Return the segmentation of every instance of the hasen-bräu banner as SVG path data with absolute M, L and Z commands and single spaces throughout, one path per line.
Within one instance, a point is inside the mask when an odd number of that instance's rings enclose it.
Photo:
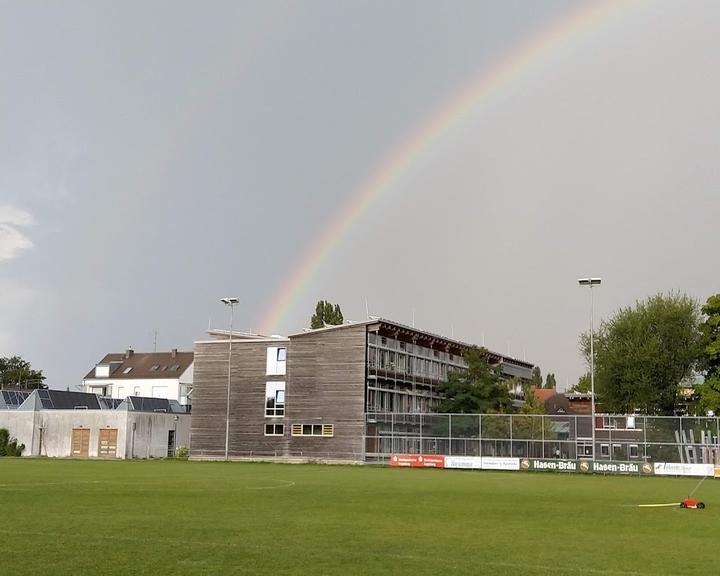
M 520 469 L 527 471 L 547 471 L 570 472 L 578 472 L 578 460 L 558 459 L 543 459 L 523 458 L 520 462 Z
M 608 474 L 614 475 L 616 474 L 623 475 L 642 474 L 646 475 L 653 474 L 654 470 L 652 464 L 644 462 L 620 461 L 595 461 L 582 459 L 579 463 L 579 471 L 583 473 Z
M 445 468 L 445 456 L 439 455 L 392 454 L 390 460 L 390 465 L 400 467 L 441 468 Z

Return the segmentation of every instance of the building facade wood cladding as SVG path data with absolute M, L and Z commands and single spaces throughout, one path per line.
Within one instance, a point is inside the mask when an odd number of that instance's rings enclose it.
M 362 441 L 364 428 L 366 329 L 363 324 L 324 332 L 313 332 L 292 337 L 288 340 L 233 341 L 231 377 L 229 435 L 229 457 L 297 457 L 321 459 L 363 460 Z M 199 458 L 220 458 L 224 456 L 228 358 L 228 341 L 196 342 L 191 441 L 191 456 Z M 285 414 L 281 417 L 266 417 L 265 412 L 265 391 L 268 382 L 285 382 Z M 266 375 L 267 347 L 287 346 L 287 370 L 284 376 Z M 295 423 L 326 426 L 320 430 L 332 430 L 331 434 L 295 436 L 291 431 Z M 269 436 L 265 433 L 267 424 L 284 424 L 284 435 Z

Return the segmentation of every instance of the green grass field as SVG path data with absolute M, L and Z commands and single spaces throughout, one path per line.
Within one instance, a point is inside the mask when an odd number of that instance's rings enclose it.
M 174 575 L 237 574 L 341 574 L 644 575 L 709 575 L 718 573 L 717 531 L 720 520 L 720 482 L 704 481 L 696 495 L 708 505 L 704 511 L 673 508 L 636 508 L 636 504 L 677 502 L 698 484 L 696 479 L 579 476 L 547 473 L 506 473 L 325 466 L 167 461 L 92 461 L 1 459 L 0 464 L 0 530 L 3 545 L 0 554 L 0 574 L 16 576 L 33 574 Z

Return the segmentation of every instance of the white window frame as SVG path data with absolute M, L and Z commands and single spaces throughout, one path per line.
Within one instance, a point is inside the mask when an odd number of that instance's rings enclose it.
M 286 403 L 285 399 L 286 383 L 277 381 L 268 381 L 266 384 L 266 388 L 264 402 L 264 413 L 266 418 L 273 418 L 284 417 L 285 413 Z M 274 403 L 273 407 L 268 407 L 268 399 L 270 398 L 274 399 Z M 278 402 L 280 396 L 282 399 L 282 403 Z
M 312 422 L 308 423 L 293 423 L 291 426 L 291 436 L 296 437 L 330 438 L 334 437 L 334 424 Z M 306 427 L 309 427 L 309 433 L 305 432 Z
M 280 437 L 284 436 L 284 423 L 266 423 L 264 429 L 264 436 L 273 436 Z M 273 433 L 268 433 L 268 427 L 272 427 Z M 277 432 L 278 428 L 280 429 L 280 432 Z
M 266 349 L 266 375 L 271 376 L 282 376 L 286 375 L 286 370 L 287 346 L 271 346 Z M 281 350 L 285 350 L 284 354 L 285 359 L 280 361 Z

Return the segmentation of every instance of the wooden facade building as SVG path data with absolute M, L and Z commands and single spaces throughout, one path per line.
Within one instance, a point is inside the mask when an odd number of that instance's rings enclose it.
M 268 337 L 233 333 L 232 353 L 229 357 L 229 333 L 211 330 L 212 339 L 195 342 L 195 356 L 191 446 L 191 457 L 195 459 L 221 459 L 225 457 L 225 438 L 227 425 L 229 458 L 290 458 L 360 462 L 364 460 L 365 414 L 370 412 L 419 413 L 430 412 L 438 400 L 437 385 L 446 379 L 449 371 L 465 369 L 463 354 L 471 345 L 382 319 L 306 331 L 285 337 Z M 503 376 L 529 380 L 533 364 L 490 352 L 490 360 L 499 365 Z M 229 420 L 226 420 L 229 363 L 230 367 Z

